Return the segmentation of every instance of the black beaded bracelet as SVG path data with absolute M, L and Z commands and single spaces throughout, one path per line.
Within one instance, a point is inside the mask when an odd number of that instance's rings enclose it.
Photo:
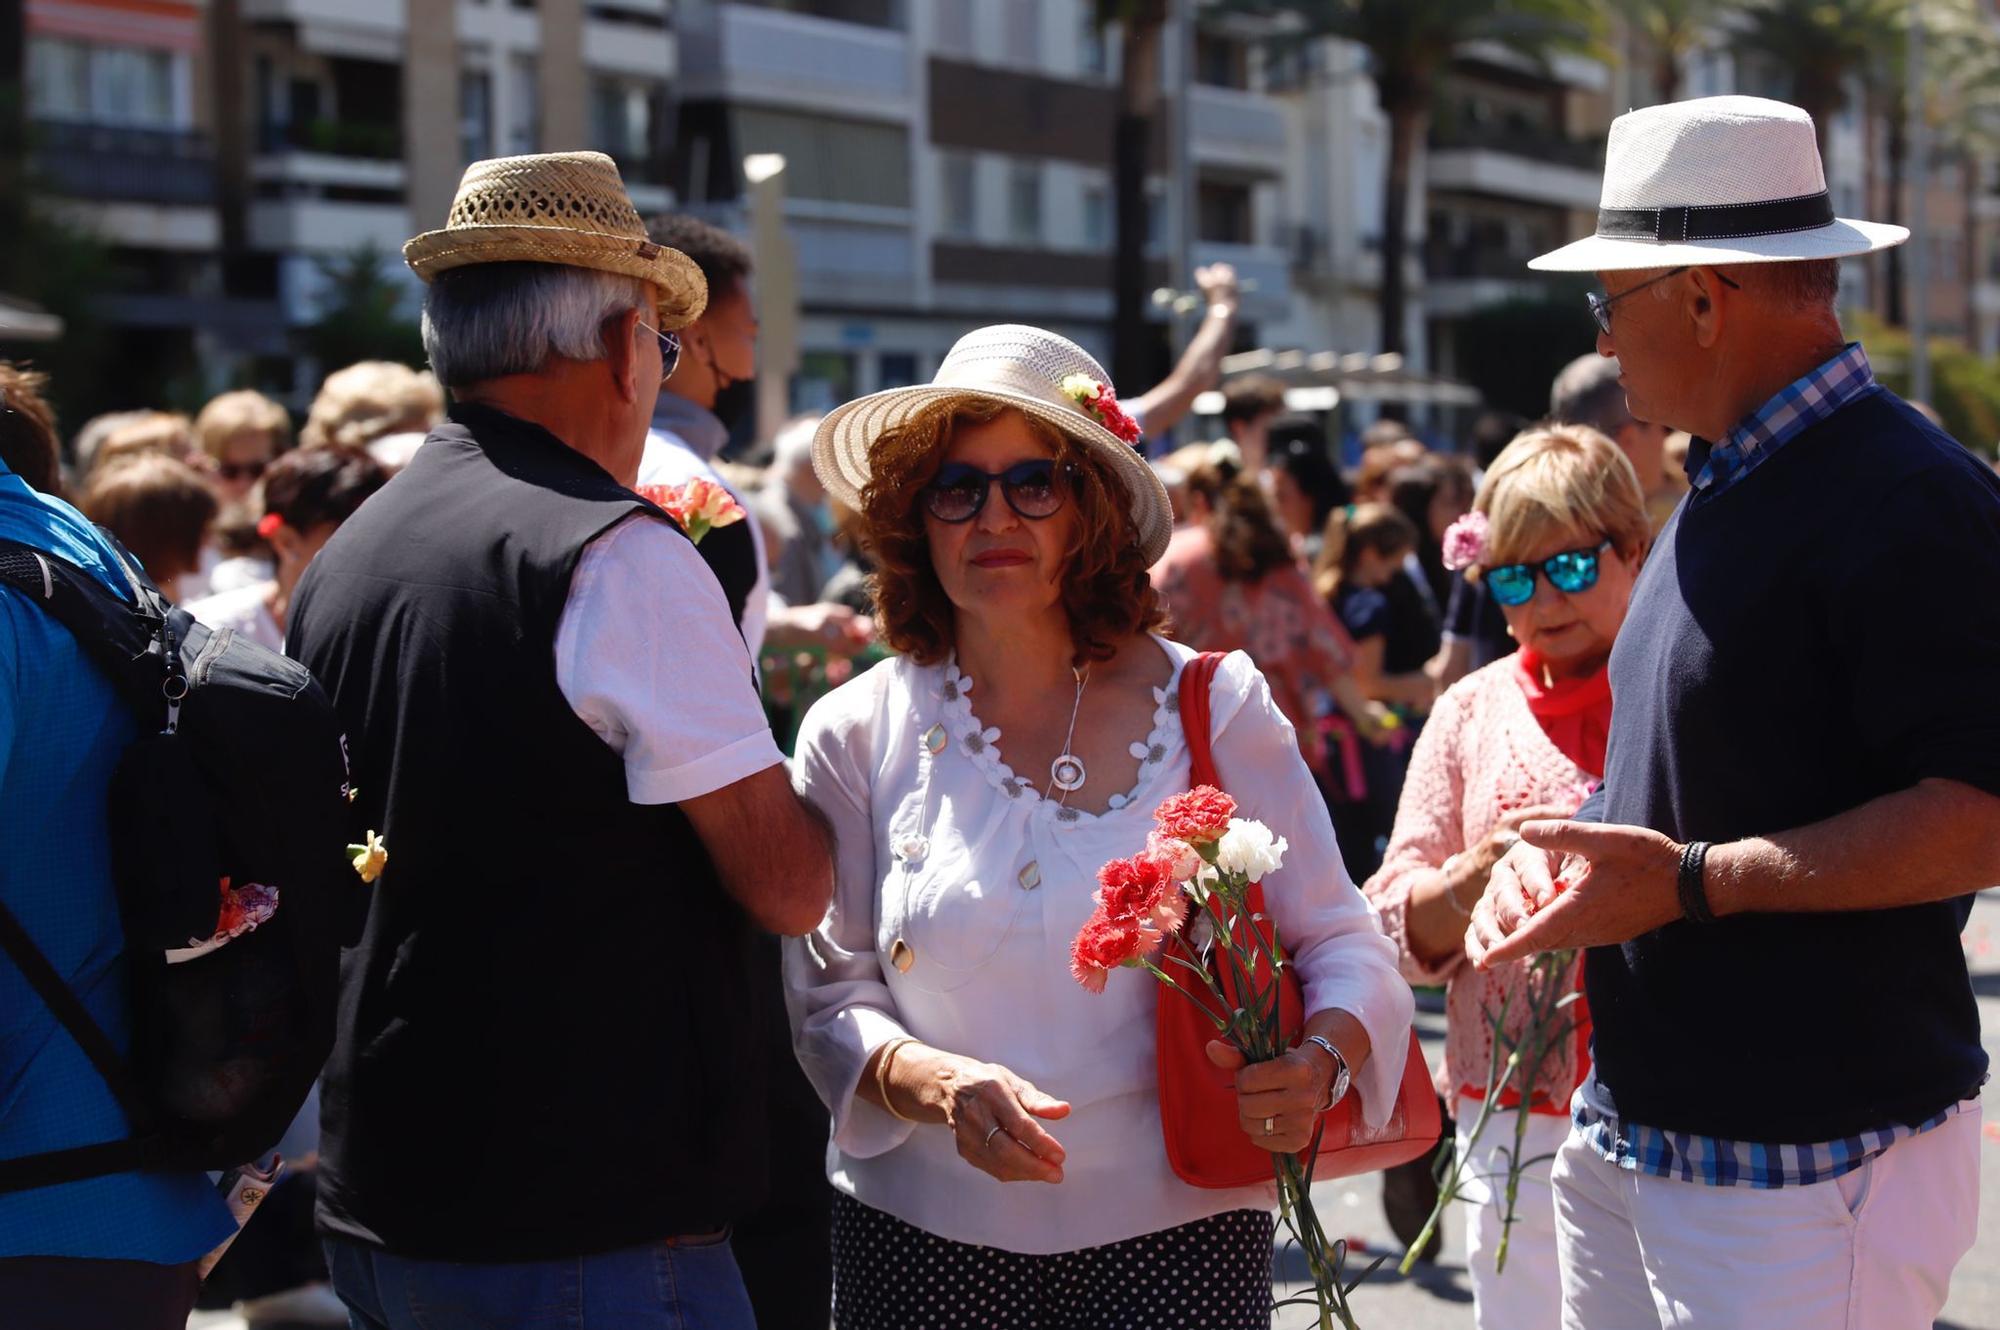
M 1707 899 L 1703 878 L 1706 854 L 1710 847 L 1708 842 L 1696 840 L 1686 843 L 1681 856 L 1677 884 L 1679 901 L 1686 919 L 1697 924 L 1710 924 L 1717 920 Z

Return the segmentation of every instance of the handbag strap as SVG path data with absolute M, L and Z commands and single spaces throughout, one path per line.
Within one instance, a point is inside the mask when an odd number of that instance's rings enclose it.
M 1198 654 L 1183 666 L 1179 686 L 1179 708 L 1185 740 L 1190 756 L 1190 786 L 1208 785 L 1220 789 L 1221 781 L 1214 761 L 1212 747 L 1210 694 L 1213 679 L 1225 653 L 1206 652 Z

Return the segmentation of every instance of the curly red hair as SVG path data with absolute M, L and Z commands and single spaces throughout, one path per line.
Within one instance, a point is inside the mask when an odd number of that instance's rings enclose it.
M 871 476 L 862 493 L 863 544 L 876 566 L 870 582 L 878 631 L 891 648 L 925 666 L 942 661 L 953 646 L 955 611 L 932 565 L 920 493 L 937 473 L 953 433 L 960 425 L 990 422 L 1013 409 L 991 399 L 957 398 L 923 406 L 902 423 L 884 432 L 870 448 Z M 1034 416 L 1018 412 L 1034 435 L 1052 448 L 1068 479 L 1069 500 L 1077 509 L 1076 537 L 1065 554 L 1060 595 L 1079 663 L 1110 659 L 1121 639 L 1160 628 L 1167 621 L 1130 519 L 1131 498 L 1122 481 L 1086 448 Z

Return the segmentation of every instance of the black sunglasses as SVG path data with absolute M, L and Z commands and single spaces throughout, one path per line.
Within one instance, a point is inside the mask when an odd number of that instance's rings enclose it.
M 222 462 L 215 467 L 216 472 L 222 479 L 230 481 L 245 480 L 254 481 L 262 477 L 268 466 L 266 461 L 244 463 Z
M 925 509 L 938 520 L 954 525 L 971 521 L 983 510 L 993 484 L 997 481 L 1010 508 L 1023 519 L 1042 520 L 1054 515 L 1065 503 L 1066 489 L 1054 458 L 1026 460 L 992 474 L 964 463 L 949 462 L 941 466 L 935 478 L 923 488 Z
M 1605 335 L 1611 335 L 1612 330 L 1610 309 L 1613 305 L 1627 297 L 1689 270 L 1692 265 L 1683 265 L 1671 269 L 1653 278 L 1613 295 L 1594 292 L 1585 293 L 1590 309 L 1597 324 Z M 1717 271 L 1716 278 L 1732 289 L 1741 290 L 1740 284 Z
M 1600 555 L 1613 544 L 1607 538 L 1594 547 L 1561 552 L 1537 563 L 1521 563 L 1500 565 L 1484 570 L 1483 580 L 1497 602 L 1504 606 L 1515 607 L 1528 603 L 1535 595 L 1537 573 L 1544 576 L 1556 589 L 1566 594 L 1582 593 L 1597 584 L 1600 573 Z
M 676 367 L 681 351 L 681 341 L 677 333 L 657 329 L 640 321 L 638 326 L 654 334 L 658 340 L 662 359 L 662 383 L 671 377 Z

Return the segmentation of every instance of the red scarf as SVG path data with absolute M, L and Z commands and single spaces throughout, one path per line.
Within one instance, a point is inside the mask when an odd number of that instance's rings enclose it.
M 1541 657 L 1524 647 L 1514 657 L 1515 675 L 1529 706 L 1547 736 L 1564 755 L 1595 779 L 1603 775 L 1612 701 L 1607 669 L 1602 667 L 1586 677 L 1544 683 Z

